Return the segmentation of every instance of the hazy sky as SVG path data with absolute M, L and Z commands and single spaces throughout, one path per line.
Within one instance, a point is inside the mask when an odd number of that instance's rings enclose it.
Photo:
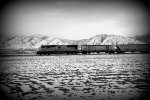
M 1 25 L 1 33 L 4 33 L 8 35 L 22 35 L 42 34 L 47 35 L 52 37 L 70 39 L 75 39 L 73 40 L 81 39 L 90 38 L 88 37 L 94 36 L 98 34 L 114 34 L 126 36 L 131 36 L 145 33 L 150 32 L 150 30 L 148 26 L 150 26 L 149 19 L 149 11 L 146 6 L 138 1 L 124 0 L 117 1 L 111 0 L 110 1 L 106 0 L 87 0 L 62 0 L 58 1 L 47 0 L 41 1 L 43 0 L 21 1 L 23 0 L 19 1 L 15 1 L 10 3 L 3 7 L 1 14 L 2 12 Z

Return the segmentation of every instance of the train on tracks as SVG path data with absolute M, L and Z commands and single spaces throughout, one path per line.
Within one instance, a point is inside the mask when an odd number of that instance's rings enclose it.
M 127 52 L 132 53 L 150 53 L 150 44 L 120 44 L 118 45 L 79 45 L 81 46 L 77 45 L 42 45 L 37 51 L 37 55 L 43 55 L 58 54 L 88 54 L 97 53 L 97 54 L 101 52 L 110 53 L 108 54 L 117 53 L 129 53 Z

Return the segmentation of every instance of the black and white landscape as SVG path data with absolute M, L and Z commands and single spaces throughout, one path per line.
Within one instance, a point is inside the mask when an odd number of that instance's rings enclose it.
M 150 88 L 150 54 L 146 52 L 137 51 L 133 53 L 133 50 L 128 53 L 116 52 L 118 49 L 113 53 L 91 53 L 86 54 L 79 52 L 75 54 L 67 54 L 39 55 L 35 54 L 41 45 L 95 45 L 138 44 L 150 44 L 150 25 L 149 20 L 150 16 L 149 7 L 149 3 L 144 0 L 10 0 L 2 0 L 2 4 L 0 4 L 0 99 L 13 100 L 149 100 Z

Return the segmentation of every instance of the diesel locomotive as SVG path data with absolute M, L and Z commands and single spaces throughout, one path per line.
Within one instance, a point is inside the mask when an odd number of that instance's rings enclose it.
M 150 44 L 120 44 L 118 45 L 79 45 L 81 46 L 77 45 L 43 45 L 37 50 L 37 54 L 39 55 L 43 55 L 58 54 L 76 54 L 80 53 L 81 54 L 85 54 L 98 53 L 103 52 L 111 54 L 112 53 L 124 53 L 128 52 L 133 53 L 137 52 L 140 53 L 150 53 Z
M 49 54 L 47 55 L 52 54 L 77 54 L 78 52 L 78 45 L 43 45 L 38 49 L 37 53 L 38 55 L 42 55 L 43 54 L 44 55 Z

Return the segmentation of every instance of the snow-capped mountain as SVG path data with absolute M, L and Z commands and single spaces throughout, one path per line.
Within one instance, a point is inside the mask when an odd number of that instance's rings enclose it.
M 0 41 L 0 48 L 3 49 L 1 48 L 8 49 L 16 49 L 14 50 L 23 49 L 36 49 L 40 47 L 42 45 L 70 45 L 74 44 L 81 45 L 103 45 L 120 44 L 143 44 L 145 43 L 138 40 L 136 40 L 136 38 L 129 37 L 125 37 L 117 35 L 111 35 L 103 34 L 99 34 L 101 35 L 97 35 L 88 39 L 78 40 L 71 40 L 55 38 L 52 38 L 48 36 L 40 35 L 23 36 L 17 36 L 11 37 L 7 37 L 7 39 L 3 39 L 3 41 Z
M 0 44 L 1 48 L 12 49 L 21 49 L 19 48 L 23 49 L 27 49 L 32 48 L 38 43 L 39 43 L 44 40 L 48 38 L 47 36 L 38 35 L 26 36 L 22 36 L 18 35 L 20 36 L 8 37 L 5 39 L 3 40 L 5 41 L 1 41 L 1 46 Z
M 138 40 L 134 39 L 136 38 L 129 37 L 125 37 L 117 35 L 109 35 L 105 34 L 101 34 L 99 35 L 94 36 L 96 37 L 89 38 L 86 44 L 89 45 L 105 45 L 120 44 L 143 44 L 145 43 Z
M 97 35 L 88 39 L 88 42 L 85 44 L 90 45 L 101 45 L 105 39 L 106 39 L 108 35 L 106 34 L 99 34 L 101 35 Z
M 105 45 L 118 44 L 144 44 L 144 42 L 142 42 L 130 37 L 129 39 L 129 37 L 125 37 L 116 35 L 111 35 L 107 36 L 107 38 L 103 41 L 102 45 L 103 45 L 107 44 Z

